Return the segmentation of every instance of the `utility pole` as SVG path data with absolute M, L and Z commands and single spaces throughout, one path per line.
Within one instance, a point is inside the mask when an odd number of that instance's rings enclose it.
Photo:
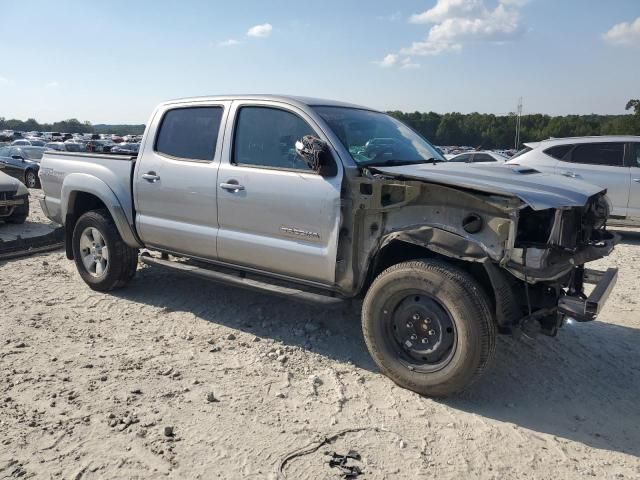
M 523 100 L 521 96 L 518 101 L 517 111 L 516 124 L 515 147 L 514 147 L 516 151 L 519 150 L 520 138 L 521 119 L 523 106 L 522 100 Z

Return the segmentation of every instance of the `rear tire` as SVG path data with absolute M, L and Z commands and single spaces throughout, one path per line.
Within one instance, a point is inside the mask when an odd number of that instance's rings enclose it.
M 122 287 L 128 283 L 135 274 L 137 263 L 137 249 L 128 246 L 122 239 L 108 210 L 96 210 L 87 212 L 80 217 L 75 225 L 72 238 L 72 247 L 76 266 L 81 277 L 91 288 L 97 291 L 107 291 Z
M 40 184 L 39 179 L 37 174 L 34 170 L 30 169 L 25 170 L 24 184 L 29 188 L 40 188 Z
M 478 379 L 490 362 L 495 352 L 496 327 L 487 296 L 472 276 L 454 266 L 442 261 L 429 259 L 406 262 L 390 267 L 376 278 L 365 297 L 362 314 L 362 324 L 365 341 L 372 357 L 382 372 L 400 386 L 427 396 L 441 397 L 460 392 Z

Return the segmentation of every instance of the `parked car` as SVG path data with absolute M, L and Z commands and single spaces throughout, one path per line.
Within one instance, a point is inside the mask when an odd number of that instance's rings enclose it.
M 36 137 L 29 137 L 27 140 L 30 142 L 31 146 L 45 147 L 46 142 Z
M 25 139 L 17 139 L 19 140 L 15 140 L 10 144 L 13 146 L 30 146 L 32 145 L 31 142 Z
M 535 143 L 526 143 L 524 148 L 510 160 L 508 164 L 529 166 L 539 171 L 562 175 L 569 178 L 582 180 L 607 189 L 607 195 L 610 201 L 611 213 L 608 224 L 615 225 L 640 226 L 640 136 L 599 136 L 593 137 L 555 138 Z
M 66 151 L 66 146 L 65 148 L 64 142 L 47 142 L 44 147 L 49 150 L 64 151 Z
M 29 214 L 29 191 L 20 181 L 8 175 L 3 172 L 3 166 L 0 162 L 0 220 L 9 223 L 24 223 Z
M 114 144 L 110 151 L 114 153 L 137 154 L 140 147 L 140 143 L 121 143 L 119 144 Z
M 615 284 L 617 269 L 598 271 L 585 268 L 584 263 L 607 256 L 614 249 L 615 237 L 604 228 L 608 214 L 603 188 L 517 167 L 449 164 L 429 142 L 392 116 L 363 107 L 320 99 L 258 95 L 187 99 L 160 104 L 147 127 L 138 156 L 45 152 L 40 173 L 45 196 L 40 202 L 47 217 L 64 226 L 67 258 L 74 259 L 81 278 L 94 290 L 107 291 L 124 286 L 136 273 L 139 249 L 148 248 L 139 258 L 144 263 L 220 282 L 326 305 L 364 296 L 362 314 L 363 336 L 378 367 L 399 385 L 426 395 L 443 396 L 465 388 L 484 371 L 495 351 L 497 332 L 555 335 L 567 319 L 594 320 Z M 596 283 L 593 293 L 584 293 L 584 283 Z
M 10 146 L 6 147 L 0 147 L 0 165 L 5 173 L 23 182 L 29 188 L 40 188 L 40 182 L 38 176 L 41 161 L 43 154 L 46 149 L 42 147 L 24 146 Z
M 469 163 L 503 163 L 510 159 L 509 158 L 496 152 L 490 151 L 478 151 L 474 152 L 463 153 L 455 156 L 447 160 L 448 162 Z

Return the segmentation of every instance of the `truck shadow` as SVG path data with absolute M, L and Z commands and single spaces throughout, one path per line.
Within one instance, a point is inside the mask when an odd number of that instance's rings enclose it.
M 556 338 L 541 337 L 532 342 L 514 340 L 509 337 L 500 337 L 494 365 L 477 384 L 460 396 L 437 401 L 449 407 L 558 437 L 559 447 L 566 440 L 576 441 L 591 447 L 619 451 L 640 457 L 640 407 L 637 402 L 640 390 L 640 330 L 601 322 L 566 326 Z M 373 372 L 378 371 L 367 351 L 361 334 L 358 306 L 333 309 L 295 303 L 282 298 L 214 284 L 178 274 L 146 267 L 138 272 L 138 277 L 127 288 L 113 293 L 134 302 L 156 306 L 168 311 L 190 312 L 202 320 L 302 348 L 341 362 L 350 362 L 360 368 Z
M 640 391 L 640 330 L 601 322 L 592 323 L 566 326 L 556 338 L 537 338 L 534 342 L 517 341 L 510 337 L 500 337 L 494 366 L 479 383 L 460 396 L 442 401 L 450 407 L 513 424 L 523 428 L 557 436 L 560 449 L 565 438 L 596 448 L 617 451 L 640 457 L 640 406 L 638 402 Z
M 640 230 L 622 229 L 611 228 L 610 230 L 614 233 L 620 235 L 620 243 L 630 245 L 640 245 Z

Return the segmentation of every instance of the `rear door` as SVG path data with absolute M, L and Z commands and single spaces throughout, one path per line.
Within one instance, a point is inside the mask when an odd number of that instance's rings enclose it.
M 225 154 L 221 162 L 218 178 L 218 216 L 220 228 L 218 238 L 218 252 L 221 261 L 293 277 L 329 284 L 334 282 L 340 214 L 341 164 L 336 162 L 336 175 L 326 178 L 312 171 L 295 153 L 295 142 L 305 135 L 314 135 L 327 142 L 326 137 L 313 119 L 300 109 L 280 102 L 237 101 L 233 104 L 231 117 L 234 121 L 229 123 L 225 140 Z
M 612 205 L 612 215 L 621 218 L 626 217 L 629 198 L 630 182 L 630 172 L 624 161 L 626 144 L 622 142 L 599 142 L 595 143 L 577 143 L 556 165 L 556 172 L 567 177 L 580 179 L 607 189 L 607 195 Z
M 216 239 L 218 229 L 216 197 L 216 178 L 221 152 L 224 123 L 230 102 L 176 104 L 163 107 L 156 113 L 138 158 L 134 176 L 134 194 L 136 213 L 136 225 L 140 238 L 146 245 L 168 251 L 211 259 L 217 258 Z
M 635 224 L 640 224 L 640 142 L 636 142 L 631 144 L 630 145 L 630 159 L 629 163 L 630 173 L 630 192 L 628 206 L 628 218 Z

